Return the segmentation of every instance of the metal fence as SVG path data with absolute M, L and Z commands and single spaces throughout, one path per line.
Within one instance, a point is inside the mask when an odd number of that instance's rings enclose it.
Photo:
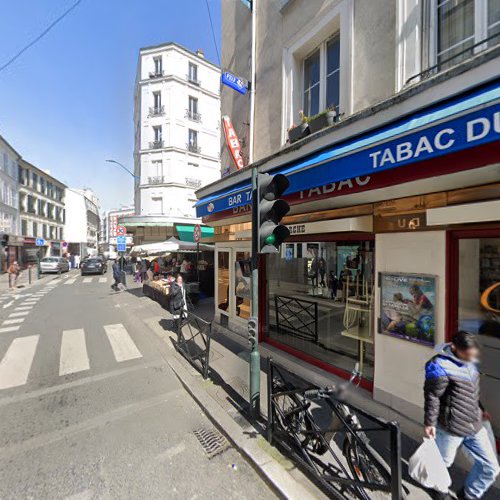
M 278 333 L 285 333 L 307 341 L 318 342 L 318 306 L 317 302 L 309 301 L 286 296 L 275 295 L 275 309 L 277 329 Z
M 200 371 L 204 379 L 208 379 L 209 368 L 211 329 L 211 322 L 206 321 L 192 313 L 188 311 L 187 316 L 182 316 L 177 321 L 177 341 L 176 348 L 196 369 Z
M 402 482 L 401 437 L 398 422 L 389 422 L 368 413 L 346 402 L 338 395 L 317 400 L 313 395 L 318 395 L 318 387 L 294 374 L 269 359 L 268 368 L 268 422 L 267 433 L 268 441 L 279 446 L 332 498 L 341 499 L 351 498 L 370 499 L 374 490 L 388 493 L 393 500 L 403 498 Z

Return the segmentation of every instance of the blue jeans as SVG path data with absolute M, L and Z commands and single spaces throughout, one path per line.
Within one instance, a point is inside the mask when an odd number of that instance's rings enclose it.
M 480 499 L 487 491 L 494 481 L 500 470 L 496 453 L 493 449 L 486 430 L 484 427 L 475 435 L 463 437 L 453 435 L 438 426 L 437 430 L 436 443 L 445 463 L 448 468 L 453 464 L 457 450 L 463 444 L 474 458 L 474 464 L 466 480 L 464 490 L 467 499 Z

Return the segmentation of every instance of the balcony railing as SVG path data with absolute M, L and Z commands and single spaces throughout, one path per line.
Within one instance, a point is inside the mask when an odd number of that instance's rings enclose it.
M 149 77 L 150 79 L 159 78 L 163 76 L 164 76 L 164 71 L 162 70 L 158 71 L 151 72 L 149 73 Z
M 186 148 L 189 152 L 197 154 L 200 154 L 201 150 L 201 149 L 199 146 L 191 144 L 186 144 Z
M 155 176 L 151 177 L 148 177 L 148 184 L 153 185 L 163 184 L 165 181 L 165 177 L 163 176 Z
M 164 106 L 162 105 L 160 106 L 154 107 L 150 107 L 149 110 L 149 117 L 160 116 L 164 114 Z
M 197 188 L 198 188 L 201 186 L 202 182 L 200 179 L 198 179 L 186 177 L 185 180 L 186 185 L 190 187 Z
M 160 149 L 164 147 L 164 141 L 162 140 L 154 140 L 156 141 L 151 141 L 149 144 L 149 148 L 152 149 Z
M 186 78 L 188 82 L 194 85 L 199 86 L 201 85 L 201 81 L 193 76 L 188 74 L 187 76 L 186 74 Z
M 185 117 L 193 121 L 200 122 L 201 120 L 201 114 L 190 110 L 186 108 L 186 112 Z

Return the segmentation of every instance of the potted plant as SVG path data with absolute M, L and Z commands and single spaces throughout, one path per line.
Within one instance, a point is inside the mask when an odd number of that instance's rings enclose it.
M 330 126 L 334 124 L 337 118 L 337 111 L 336 107 L 332 107 L 325 110 L 312 117 L 310 117 L 308 121 L 310 133 L 315 133 L 324 128 Z
M 308 117 L 304 115 L 303 110 L 299 110 L 299 116 L 301 121 L 299 125 L 294 125 L 288 129 L 288 133 L 289 143 L 293 143 L 303 138 L 310 134 L 308 123 Z

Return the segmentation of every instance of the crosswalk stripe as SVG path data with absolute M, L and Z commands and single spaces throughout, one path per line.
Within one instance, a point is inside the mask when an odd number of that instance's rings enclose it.
M 103 277 L 99 278 L 99 283 L 107 283 L 107 279 L 106 277 Z
M 3 322 L 2 325 L 8 325 L 21 323 L 26 319 L 24 318 L 17 318 L 13 319 L 8 319 Z
M 70 285 L 74 283 L 75 283 L 76 279 L 77 278 L 70 278 L 72 279 L 68 279 L 65 283 L 65 284 Z
M 15 308 L 14 307 L 14 311 L 16 311 L 29 310 L 33 308 L 33 305 L 22 305 Z
M 35 353 L 39 338 L 39 335 L 32 335 L 34 336 L 20 337 L 13 340 L 0 364 L 0 389 L 4 389 L 19 386 L 26 383 Z
M 19 330 L 20 326 L 9 326 L 7 327 L 1 327 L 0 329 L 0 333 L 5 333 Z
M 125 328 L 122 324 L 104 325 L 105 331 L 111 345 L 116 361 L 119 362 L 142 357 L 142 355 L 138 349 Z
M 63 331 L 62 338 L 59 375 L 63 375 L 77 372 L 87 370 L 90 368 L 85 339 L 85 333 L 83 329 L 76 329 L 72 330 L 67 330 Z
M 88 277 L 83 279 L 83 283 L 90 283 L 92 282 L 92 278 Z
M 9 315 L 9 319 L 11 316 L 12 318 L 15 317 L 25 316 L 29 314 L 31 312 L 29 311 L 21 311 L 19 312 L 14 312 Z

